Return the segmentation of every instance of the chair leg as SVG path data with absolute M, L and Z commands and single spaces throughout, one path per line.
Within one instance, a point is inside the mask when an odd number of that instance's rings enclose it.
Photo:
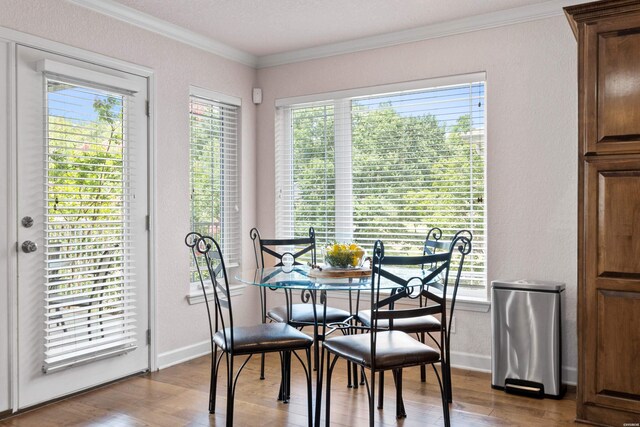
M 359 366 L 355 364 L 352 364 L 353 366 L 352 370 L 353 380 L 352 379 L 353 388 L 356 389 L 358 388 L 359 382 L 358 378 Z
M 369 425 L 370 427 L 374 427 L 374 423 L 375 413 L 374 409 L 375 399 L 375 371 L 371 369 L 371 383 L 370 388 L 369 411 Z M 382 380 L 382 375 L 381 378 Z
M 216 399 L 217 385 L 217 381 L 219 365 L 223 356 L 223 352 L 217 357 L 217 349 L 212 355 L 211 375 L 210 384 L 209 409 L 209 413 L 214 414 L 215 412 Z
M 281 352 L 279 353 L 280 361 L 281 379 L 278 394 L 278 399 L 277 397 L 278 402 L 283 400 L 284 390 L 284 380 L 285 376 L 284 369 L 284 364 L 283 353 Z
M 286 372 L 286 399 L 283 403 L 288 403 L 290 399 L 291 379 L 291 362 L 292 356 L 291 352 L 286 352 L 285 354 L 285 358 L 286 366 L 285 364 Z
M 264 374 L 265 368 L 265 355 L 266 354 L 262 353 L 261 358 L 260 378 L 260 380 L 264 380 L 265 378 Z
M 332 373 L 338 358 L 337 356 L 333 356 L 333 360 L 332 361 L 331 354 L 327 354 L 327 374 L 326 389 L 326 393 L 325 406 L 326 404 L 325 413 L 325 423 L 326 427 L 330 427 L 330 405 L 331 387 L 331 383 Z
M 320 348 L 319 350 L 320 344 L 317 340 L 313 345 L 314 349 L 314 371 L 317 371 L 319 362 L 319 354 Z
M 290 386 L 291 352 L 281 352 L 281 381 L 279 394 L 278 399 L 284 403 L 288 403 L 290 396 Z
M 421 382 L 426 382 L 426 365 L 421 365 L 420 368 L 420 376 Z M 424 344 L 425 342 L 425 334 L 426 333 L 422 332 L 419 337 L 420 338 L 420 342 Z
M 289 395 L 288 388 L 289 385 L 288 378 L 290 366 L 287 361 L 288 352 L 279 352 L 281 368 L 281 378 L 279 391 L 277 400 L 287 404 Z
M 312 349 L 309 348 L 305 350 L 306 354 L 307 362 L 307 368 L 305 371 L 307 382 L 307 395 L 308 417 L 308 427 L 313 427 L 313 408 L 312 377 L 311 351 Z
M 380 371 L 379 388 L 378 399 L 377 408 L 379 409 L 383 409 L 384 399 L 384 371 Z
M 445 364 L 443 371 L 446 371 L 446 380 L 445 384 L 447 392 L 447 398 L 449 403 L 452 403 L 452 392 L 451 369 L 450 356 L 449 341 L 446 342 L 446 347 L 445 351 L 446 355 Z
M 449 402 L 446 394 L 446 390 L 436 368 L 435 364 L 431 364 L 435 373 L 437 379 L 441 394 L 443 409 L 443 414 L 445 423 L 445 427 L 450 427 L 450 419 Z M 443 373 L 443 378 L 445 374 L 445 370 L 444 366 L 441 360 L 441 369 Z
M 226 427 L 233 427 L 234 394 L 233 392 L 234 386 L 233 358 L 233 356 L 226 352 L 227 356 L 227 402 Z
M 393 376 L 396 389 L 396 419 L 406 418 L 406 413 L 403 400 L 402 393 L 402 369 L 393 370 Z
M 287 402 L 285 403 L 288 403 L 291 398 L 291 353 L 289 350 L 287 353 Z

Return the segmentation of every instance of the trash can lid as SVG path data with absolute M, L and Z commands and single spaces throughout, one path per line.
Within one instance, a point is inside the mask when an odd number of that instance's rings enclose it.
M 560 282 L 531 279 L 521 279 L 519 280 L 496 280 L 491 282 L 492 288 L 505 289 L 527 290 L 538 291 L 554 291 L 558 292 L 565 289 L 565 284 Z

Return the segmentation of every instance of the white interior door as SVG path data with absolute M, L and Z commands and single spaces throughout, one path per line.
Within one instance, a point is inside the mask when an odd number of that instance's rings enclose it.
M 26 47 L 17 47 L 17 148 L 18 284 L 18 407 L 23 408 L 147 369 L 150 364 L 146 333 L 148 326 L 147 150 L 146 79 Z

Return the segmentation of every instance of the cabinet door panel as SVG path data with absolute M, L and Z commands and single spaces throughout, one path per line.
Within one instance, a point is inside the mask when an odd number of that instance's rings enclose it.
M 637 362 L 637 357 L 640 352 L 640 328 L 632 326 L 638 326 L 640 307 L 640 293 L 619 291 L 611 291 L 600 289 L 598 293 L 598 332 L 599 342 L 597 355 L 598 363 L 598 373 L 596 387 L 596 394 L 634 400 L 640 400 L 640 366 Z M 627 331 L 624 335 L 619 332 L 622 330 Z
M 598 238 L 597 242 L 599 250 L 598 263 L 598 276 L 640 275 L 640 170 L 610 170 L 612 171 L 598 171 Z
M 592 118 L 586 120 L 584 147 L 584 153 L 640 153 L 640 61 L 636 58 L 640 58 L 640 13 L 623 18 L 607 19 L 586 26 L 585 49 L 587 60 L 584 66 L 584 76 L 581 91 L 584 97 L 586 116 Z
M 640 412 L 640 364 L 636 361 L 640 350 L 640 156 L 612 156 L 607 159 L 591 159 L 585 163 L 586 190 L 585 195 L 585 227 L 587 244 L 585 248 L 585 320 L 582 331 L 584 346 L 584 400 L 588 403 L 631 411 Z

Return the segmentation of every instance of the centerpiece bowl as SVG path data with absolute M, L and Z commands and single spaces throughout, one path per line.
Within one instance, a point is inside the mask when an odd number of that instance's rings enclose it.
M 324 260 L 326 265 L 335 268 L 356 268 L 361 267 L 365 259 L 366 251 L 355 243 L 334 243 L 324 248 Z

